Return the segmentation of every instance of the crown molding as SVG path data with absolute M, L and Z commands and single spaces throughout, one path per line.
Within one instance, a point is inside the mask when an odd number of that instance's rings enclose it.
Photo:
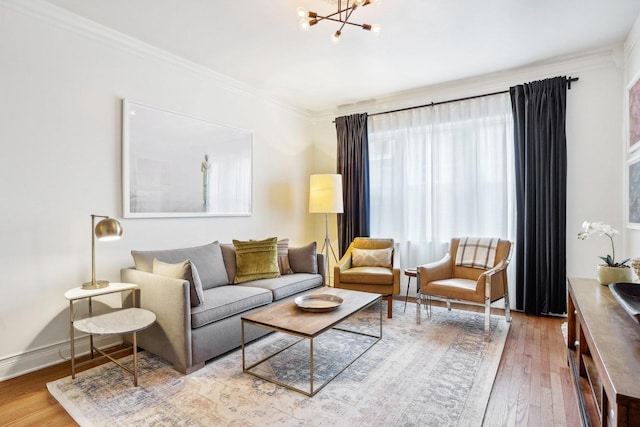
M 508 90 L 510 86 L 560 75 L 579 77 L 582 72 L 613 66 L 620 68 L 623 63 L 621 46 L 611 46 L 606 48 L 547 60 L 523 66 L 474 77 L 436 84 L 384 95 L 375 99 L 336 107 L 332 109 L 317 112 L 313 117 L 313 123 L 319 123 L 332 120 L 337 116 L 359 113 L 366 111 L 371 114 L 383 111 L 411 107 L 417 105 L 417 98 L 420 104 L 443 101 L 454 98 L 479 95 L 504 90 Z
M 630 31 L 624 44 L 624 53 L 625 57 L 628 57 L 632 51 L 640 41 L 640 15 L 639 15 Z
M 226 75 L 127 35 L 91 20 L 75 14 L 43 0 L 2 0 L 1 5 L 23 14 L 40 20 L 83 37 L 100 43 L 111 48 L 115 48 L 128 53 L 176 66 L 213 82 L 220 87 L 240 95 L 254 97 L 272 105 L 289 111 L 306 119 L 311 119 L 310 111 L 292 105 L 259 90 L 252 86 L 232 78 Z

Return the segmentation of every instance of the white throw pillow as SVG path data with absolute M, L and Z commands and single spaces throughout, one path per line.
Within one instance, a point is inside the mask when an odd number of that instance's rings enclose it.
M 363 249 L 353 248 L 351 254 L 352 259 L 351 263 L 352 267 L 381 267 L 392 268 L 392 248 L 376 249 Z

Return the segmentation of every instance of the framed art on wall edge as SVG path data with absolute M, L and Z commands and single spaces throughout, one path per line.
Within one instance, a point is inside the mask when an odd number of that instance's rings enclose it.
M 637 74 L 628 87 L 628 115 L 629 131 L 628 152 L 633 151 L 640 147 L 640 74 Z
M 634 229 L 640 229 L 640 155 L 637 155 L 628 160 L 627 165 L 628 165 L 627 176 L 628 180 L 627 209 L 627 219 L 628 227 Z

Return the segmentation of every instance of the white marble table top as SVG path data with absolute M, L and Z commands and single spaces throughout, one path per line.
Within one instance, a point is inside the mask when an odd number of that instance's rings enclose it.
M 75 321 L 73 325 L 79 331 L 91 334 L 119 334 L 128 333 L 144 329 L 154 323 L 156 319 L 155 314 L 149 310 L 137 308 L 127 308 L 89 317 Z
M 101 295 L 135 289 L 138 287 L 136 284 L 126 283 L 110 283 L 107 287 L 99 289 L 84 289 L 80 286 L 69 290 L 64 295 L 66 299 L 70 300 L 74 300 L 87 298 L 96 296 Z

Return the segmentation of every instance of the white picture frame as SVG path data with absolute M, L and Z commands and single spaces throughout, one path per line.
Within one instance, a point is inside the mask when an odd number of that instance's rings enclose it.
M 128 218 L 178 217 L 237 216 L 250 216 L 252 212 L 252 132 L 153 107 L 129 100 L 123 99 L 122 163 L 123 185 L 123 217 Z
M 632 79 L 627 88 L 628 118 L 627 116 L 629 130 L 627 150 L 630 153 L 640 148 L 640 72 Z
M 627 207 L 626 211 L 627 223 L 628 228 L 635 229 L 640 229 L 640 152 L 639 154 L 630 158 L 627 162 L 627 169 L 626 173 L 627 183 L 626 202 Z

